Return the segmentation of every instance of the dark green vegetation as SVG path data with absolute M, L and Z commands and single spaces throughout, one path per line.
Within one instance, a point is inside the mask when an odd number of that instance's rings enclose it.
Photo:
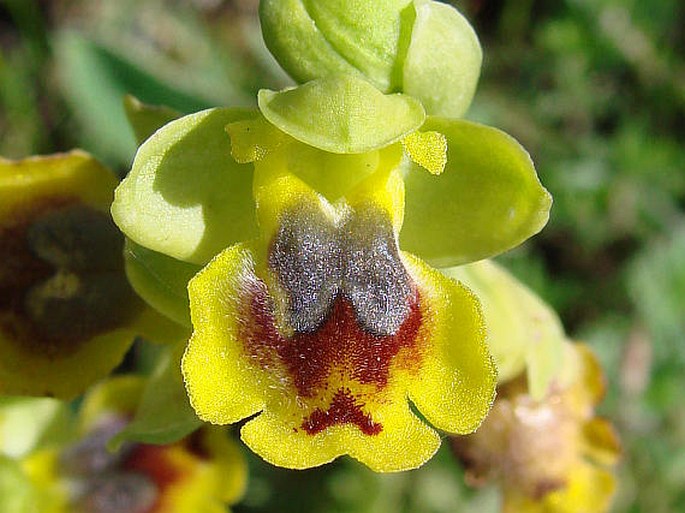
M 614 511 L 660 513 L 685 510 L 685 256 L 685 4 L 680 0 L 472 0 L 457 3 L 473 22 L 484 46 L 485 62 L 481 83 L 468 117 L 500 127 L 518 138 L 535 158 L 540 177 L 555 199 L 551 221 L 542 234 L 499 259 L 558 310 L 571 336 L 593 345 L 608 372 L 609 390 L 601 411 L 617 424 L 626 448 L 619 472 L 621 484 Z M 262 47 L 255 14 L 256 1 L 88 0 L 0 0 L 0 154 L 11 158 L 83 147 L 124 173 L 135 151 L 134 135 L 127 126 L 121 104 L 124 92 L 186 113 L 211 105 L 251 105 L 259 87 L 280 88 L 289 82 Z M 248 494 L 236 512 L 387 512 L 438 513 L 496 511 L 497 497 L 493 488 L 472 492 L 463 488 L 460 469 L 445 450 L 418 472 L 380 477 L 347 460 L 303 473 L 274 469 L 250 454 L 251 480 Z

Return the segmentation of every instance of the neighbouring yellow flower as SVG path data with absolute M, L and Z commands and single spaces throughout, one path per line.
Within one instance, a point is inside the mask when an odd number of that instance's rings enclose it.
M 190 400 L 201 419 L 220 424 L 233 423 L 260 412 L 241 429 L 242 438 L 257 454 L 277 465 L 295 468 L 315 467 L 347 453 L 377 471 L 395 471 L 418 467 L 435 453 L 441 437 L 410 410 L 409 399 L 434 427 L 453 433 L 471 433 L 484 418 L 494 397 L 495 368 L 486 346 L 480 305 L 474 295 L 458 282 L 445 277 L 413 255 L 399 251 L 397 240 L 404 212 L 404 186 L 398 166 L 403 151 L 396 145 L 379 151 L 374 169 L 331 202 L 291 172 L 289 163 L 303 147 L 293 139 L 255 162 L 254 187 L 260 238 L 232 246 L 215 257 L 189 284 L 191 318 L 195 329 L 182 364 Z M 240 139 L 234 136 L 234 150 L 240 150 Z
M 489 416 L 475 434 L 452 438 L 452 447 L 467 468 L 467 479 L 473 484 L 479 484 L 490 479 L 499 479 L 503 488 L 503 512 L 508 513 L 600 513 L 608 510 L 616 485 L 616 479 L 611 469 L 619 457 L 620 445 L 614 429 L 607 420 L 595 416 L 594 409 L 604 394 L 604 382 L 600 366 L 590 349 L 584 345 L 567 343 L 566 365 L 573 368 L 571 381 L 567 385 L 553 384 L 543 399 L 535 400 L 530 396 L 524 376 L 499 386 L 497 399 Z
M 115 452 L 108 451 L 107 442 L 129 422 L 143 389 L 144 380 L 133 377 L 119 377 L 106 382 L 91 391 L 85 400 L 81 414 L 78 439 L 69 445 L 52 447 L 34 452 L 22 462 L 23 469 L 34 487 L 36 510 L 42 513 L 189 513 L 224 513 L 227 505 L 236 501 L 243 493 L 246 481 L 246 465 L 237 448 L 218 427 L 205 427 L 174 444 L 158 445 L 126 443 Z
M 0 159 L 0 355 L 0 394 L 49 396 L 71 398 L 118 365 L 137 334 L 164 337 L 174 331 L 171 326 L 139 300 L 127 281 L 124 270 L 123 237 L 112 221 L 108 210 L 118 181 L 111 172 L 86 153 L 78 151 L 15 161 Z

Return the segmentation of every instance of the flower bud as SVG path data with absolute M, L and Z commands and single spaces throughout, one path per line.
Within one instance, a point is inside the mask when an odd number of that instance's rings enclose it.
M 461 117 L 470 105 L 479 76 L 482 56 L 477 36 L 466 19 L 453 7 L 435 1 L 421 0 L 386 0 L 371 2 L 364 0 L 265 0 L 261 2 L 260 16 L 265 42 L 283 68 L 297 81 L 301 83 L 333 74 L 351 74 L 363 77 L 384 93 L 403 92 L 421 101 L 429 114 L 450 117 Z

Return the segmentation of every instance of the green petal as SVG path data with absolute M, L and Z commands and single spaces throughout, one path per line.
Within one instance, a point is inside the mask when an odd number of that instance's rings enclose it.
M 401 247 L 405 250 L 415 253 L 437 266 L 459 265 L 498 254 L 514 247 L 541 230 L 548 220 L 551 197 L 540 183 L 529 155 L 514 139 L 499 130 L 470 122 L 431 117 L 421 129 L 438 131 L 448 138 L 448 161 L 444 172 L 436 177 L 411 164 L 405 178 L 406 190 L 405 222 L 400 238 Z
M 162 106 L 150 105 L 143 103 L 131 95 L 124 96 L 124 109 L 129 123 L 134 132 L 138 144 L 141 144 L 160 128 L 169 122 L 180 117 L 180 113 L 166 106 Z
M 114 220 L 128 237 L 141 245 L 180 260 L 201 264 L 205 263 L 221 250 L 238 241 L 251 238 L 257 233 L 252 196 L 252 166 L 238 164 L 231 156 L 231 144 L 224 128 L 229 123 L 254 116 L 253 112 L 240 109 L 224 109 L 218 108 L 203 111 L 183 117 L 168 124 L 159 130 L 140 147 L 134 161 L 132 170 L 116 190 L 112 211 Z
M 398 55 L 402 53 L 402 40 L 408 38 L 414 13 L 410 0 L 329 0 L 324 2 L 317 0 L 262 0 L 260 7 L 260 19 L 266 44 L 284 69 L 300 83 L 335 73 L 341 73 L 362 75 L 382 91 L 389 92 L 394 86 Z
M 124 252 L 127 276 L 136 293 L 155 309 L 171 319 L 185 326 L 190 326 L 189 300 L 187 290 L 187 283 L 202 267 L 187 262 L 181 261 L 143 247 L 127 239 Z
M 426 117 L 423 108 L 417 100 L 402 94 L 384 95 L 365 80 L 349 75 L 336 75 L 312 81 L 304 85 L 279 92 L 260 90 L 258 97 L 259 107 L 265 118 L 280 129 L 300 141 L 320 149 L 335 153 L 362 153 L 387 146 L 420 127 Z
M 188 400 L 181 374 L 180 361 L 186 343 L 182 343 L 165 347 L 159 358 L 156 368 L 144 387 L 140 401 L 132 421 L 118 434 L 111 440 L 110 445 L 115 451 L 124 442 L 129 441 L 156 444 L 168 444 L 173 443 L 183 438 L 197 429 L 202 425 L 202 421 L 197 417 Z
M 444 274 L 461 282 L 471 289 L 480 299 L 484 312 L 489 346 L 498 368 L 498 378 L 500 383 L 508 381 L 525 371 L 527 375 L 529 393 L 536 400 L 543 398 L 547 392 L 551 381 L 560 374 L 564 358 L 564 347 L 566 338 L 560 320 L 553 310 L 524 285 L 513 277 L 504 269 L 490 260 L 442 270 Z
M 482 61 L 482 52 L 476 34 L 467 20 L 453 7 L 437 2 L 415 1 L 416 17 L 403 69 L 403 92 L 421 100 L 428 114 L 457 118 L 462 116 L 469 107 L 475 91 Z

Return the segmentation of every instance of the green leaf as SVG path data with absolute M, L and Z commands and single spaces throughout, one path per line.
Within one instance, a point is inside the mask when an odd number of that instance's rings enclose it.
M 403 68 L 403 84 L 402 91 L 421 100 L 428 114 L 457 118 L 462 116 L 468 108 L 474 95 L 478 80 L 482 61 L 482 52 L 476 34 L 467 20 L 453 7 L 437 2 L 415 1 L 416 16 Z
M 57 33 L 54 41 L 56 65 L 64 94 L 72 105 L 87 142 L 86 148 L 110 161 L 127 165 L 136 148 L 122 105 L 124 95 L 130 93 L 144 100 L 162 103 L 189 113 L 209 106 L 207 101 L 172 87 L 113 50 L 76 32 L 66 31 Z
M 426 117 L 423 108 L 417 100 L 402 94 L 384 95 L 365 80 L 349 75 L 336 75 L 312 81 L 304 85 L 279 92 L 260 90 L 258 97 L 259 108 L 266 119 L 284 132 L 300 141 L 320 149 L 334 153 L 362 153 L 387 146 L 420 127 Z
M 413 8 L 410 0 L 329 0 L 324 2 L 317 0 L 263 0 L 260 5 L 260 18 L 265 41 L 268 47 L 285 70 L 300 83 L 332 74 L 342 73 L 363 76 L 383 92 L 389 92 L 398 86 L 395 76 L 398 58 L 402 51 L 402 40 L 407 39 L 413 17 Z
M 477 263 L 441 270 L 444 274 L 461 282 L 474 291 L 480 300 L 484 311 L 489 346 L 498 368 L 498 382 L 505 382 L 526 371 L 530 395 L 538 400 L 544 397 L 552 380 L 560 374 L 563 362 L 565 335 L 561 322 L 555 312 L 529 289 L 493 261 L 483 261 Z
M 124 97 L 124 109 L 129 123 L 135 135 L 138 144 L 141 144 L 160 128 L 169 122 L 180 117 L 180 113 L 166 106 L 158 106 L 145 104 L 130 94 Z
M 158 364 L 145 386 L 136 412 L 131 422 L 109 442 L 110 449 L 117 450 L 125 441 L 155 444 L 171 444 L 185 437 L 197 429 L 202 425 L 202 421 L 198 419 L 188 400 L 180 371 L 180 362 L 185 346 L 185 342 L 180 344 L 166 346 L 158 359 Z
M 252 194 L 252 165 L 236 163 L 231 156 L 231 144 L 224 127 L 229 123 L 255 116 L 250 110 L 217 108 L 194 113 L 171 122 L 159 130 L 139 148 L 130 173 L 116 189 L 112 212 L 115 222 L 130 239 L 142 246 L 177 259 L 203 265 L 221 250 L 237 242 L 254 237 L 257 232 Z
M 467 121 L 429 117 L 422 130 L 433 130 L 446 135 L 448 144 L 448 160 L 444 172 L 437 177 L 410 163 L 405 178 L 406 192 L 405 222 L 399 238 L 402 249 L 415 253 L 438 267 L 462 264 L 499 254 L 521 243 L 542 229 L 548 220 L 551 197 L 540 183 L 529 155 L 514 139 L 499 130 Z
M 174 321 L 188 327 L 191 327 L 187 287 L 188 282 L 202 267 L 187 262 L 181 261 L 160 253 L 145 248 L 128 239 L 124 251 L 127 276 L 136 293 L 154 308 Z

